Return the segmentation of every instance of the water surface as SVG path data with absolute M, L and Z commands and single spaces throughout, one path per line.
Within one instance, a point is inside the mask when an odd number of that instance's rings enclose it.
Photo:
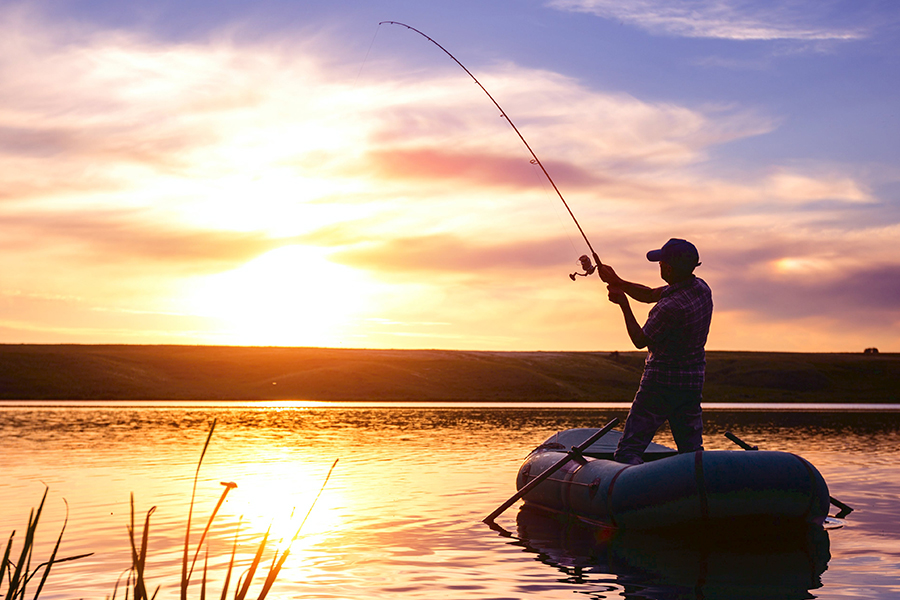
M 212 593 L 218 597 L 222 571 L 239 521 L 239 558 L 246 563 L 267 528 L 275 540 L 291 538 L 335 459 L 340 460 L 270 596 L 282 598 L 537 598 L 897 598 L 900 588 L 900 409 L 888 407 L 849 411 L 768 407 L 764 410 L 706 409 L 706 449 L 733 449 L 723 433 L 728 430 L 760 448 L 792 451 L 810 460 L 824 474 L 832 495 L 856 509 L 841 526 L 797 547 L 777 543 L 750 548 L 739 540 L 701 547 L 675 540 L 606 534 L 541 519 L 515 506 L 497 520 L 506 533 L 490 530 L 480 520 L 514 492 L 515 473 L 529 450 L 560 429 L 602 425 L 612 416 L 624 417 L 624 406 L 422 405 L 385 406 L 230 403 L 222 406 L 137 403 L 56 406 L 25 403 L 0 407 L 0 535 L 24 529 L 30 509 L 50 486 L 40 541 L 44 549 L 54 542 L 68 507 L 68 522 L 61 555 L 95 552 L 91 558 L 56 566 L 41 598 L 106 598 L 130 563 L 127 529 L 133 492 L 139 530 L 151 506 L 148 571 L 151 586 L 161 585 L 158 598 L 176 598 L 185 524 L 196 466 L 212 420 L 218 422 L 198 479 L 194 540 L 224 488 L 219 482 L 235 482 L 213 530 L 209 546 Z M 662 430 L 654 441 L 671 445 L 669 433 Z

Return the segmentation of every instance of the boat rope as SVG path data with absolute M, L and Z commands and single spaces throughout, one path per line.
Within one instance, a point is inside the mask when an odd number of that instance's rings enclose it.
M 709 504 L 703 468 L 703 449 L 695 451 L 694 455 L 695 477 L 698 490 L 701 518 L 703 522 L 709 521 Z
M 596 487 L 595 482 L 588 483 L 565 479 L 561 479 L 553 477 L 549 477 L 544 481 L 551 481 L 567 485 L 576 486 L 580 486 L 589 488 L 592 487 Z
M 623 468 L 615 473 L 607 489 L 607 493 L 605 499 L 605 503 L 606 513 L 608 516 L 611 524 L 615 527 L 617 526 L 616 517 L 612 509 L 612 500 L 613 490 L 618 479 L 621 474 L 628 469 L 637 465 L 632 465 L 624 465 Z
M 393 21 L 381 21 L 378 26 L 385 24 L 402 26 L 417 33 L 432 43 L 440 49 L 465 71 L 487 96 L 500 112 L 501 116 L 508 122 L 532 156 L 531 162 L 539 167 L 548 180 L 574 222 L 579 232 L 583 238 L 597 266 L 602 264 L 597 254 L 566 200 L 548 172 L 522 134 L 502 107 L 467 67 L 438 42 L 421 31 L 404 23 Z M 579 260 L 584 268 L 586 258 L 590 262 L 587 256 L 582 256 Z M 589 269 L 585 268 L 588 272 L 583 275 L 589 275 L 594 272 L 595 266 Z M 569 276 L 574 282 L 575 273 Z

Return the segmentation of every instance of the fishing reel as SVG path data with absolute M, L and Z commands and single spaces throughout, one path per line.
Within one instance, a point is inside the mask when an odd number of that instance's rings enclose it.
M 582 268 L 585 272 L 579 272 L 571 273 L 569 276 L 572 281 L 576 281 L 576 276 L 582 276 L 586 277 L 592 275 L 595 271 L 597 267 L 592 263 L 590 258 L 586 255 L 582 255 L 579 259 Z

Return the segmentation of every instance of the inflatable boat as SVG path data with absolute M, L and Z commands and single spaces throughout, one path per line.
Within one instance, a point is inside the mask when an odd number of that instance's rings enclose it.
M 660 444 L 651 444 L 643 456 L 644 464 L 627 465 L 612 460 L 621 432 L 610 431 L 566 461 L 561 460 L 597 433 L 598 429 L 580 428 L 559 432 L 532 451 L 519 470 L 516 482 L 519 491 L 551 467 L 559 469 L 528 491 L 523 498 L 526 504 L 553 512 L 568 513 L 590 523 L 637 530 L 674 528 L 699 525 L 722 526 L 800 525 L 821 527 L 828 515 L 830 498 L 825 479 L 811 463 L 792 453 L 773 451 L 700 451 L 681 454 Z

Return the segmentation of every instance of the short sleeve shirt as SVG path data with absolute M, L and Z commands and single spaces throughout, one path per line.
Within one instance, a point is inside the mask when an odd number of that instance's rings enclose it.
M 647 321 L 642 329 L 648 340 L 649 353 L 645 363 L 642 383 L 654 383 L 674 388 L 698 390 L 702 389 L 705 375 L 705 348 L 713 310 L 712 294 L 708 285 L 701 278 L 693 277 L 691 279 L 667 286 L 663 290 L 660 299 L 649 313 Z

